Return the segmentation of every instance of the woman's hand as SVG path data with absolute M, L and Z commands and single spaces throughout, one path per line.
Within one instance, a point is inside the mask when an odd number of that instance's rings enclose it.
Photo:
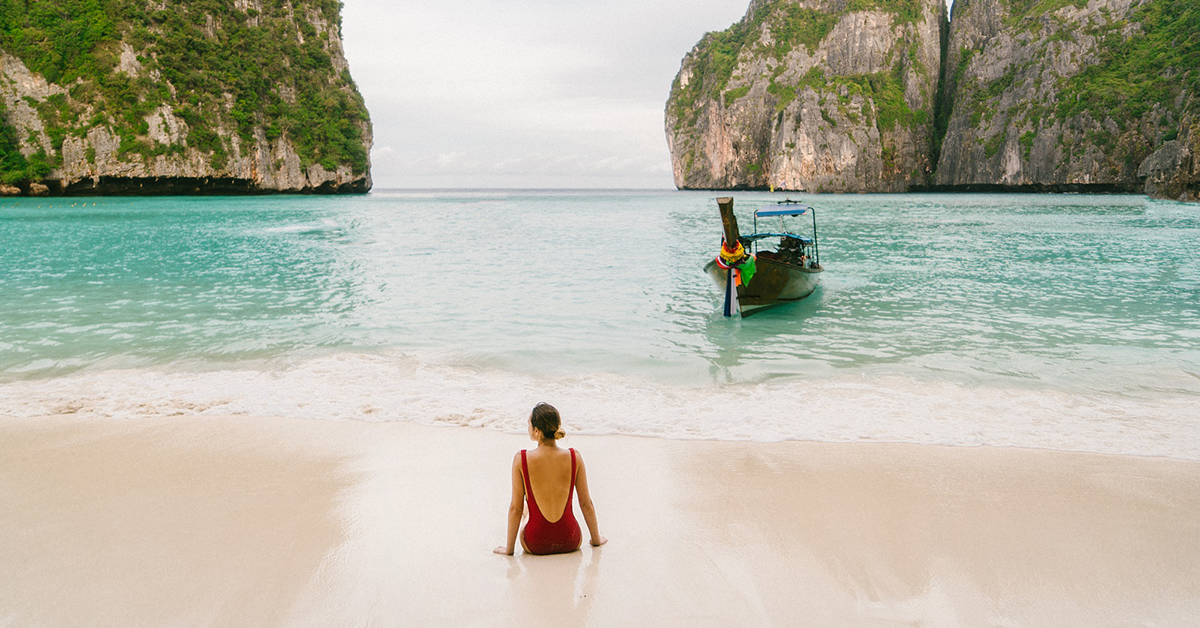
M 607 538 L 603 536 L 599 536 L 598 539 L 592 539 L 589 544 L 594 547 L 598 547 L 608 542 Z
M 510 556 L 514 554 L 514 550 L 510 549 L 505 546 L 499 546 L 492 551 L 497 554 Z

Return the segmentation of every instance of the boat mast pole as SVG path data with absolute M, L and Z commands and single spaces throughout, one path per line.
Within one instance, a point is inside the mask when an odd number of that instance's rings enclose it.
M 733 211 L 733 197 L 722 197 L 716 199 L 718 204 L 723 226 L 725 242 L 732 244 L 738 242 L 739 237 L 739 233 L 736 216 Z
M 810 206 L 809 210 L 812 214 L 812 220 L 814 239 L 813 237 L 814 249 L 814 256 L 818 267 L 820 267 L 819 247 L 819 243 L 817 231 L 816 210 Z
M 723 226 L 724 238 L 724 243 L 738 243 L 739 235 L 736 217 L 733 211 L 733 197 L 722 197 L 716 199 L 718 204 Z M 741 286 L 736 283 L 734 270 L 730 267 L 726 272 L 726 279 L 725 300 L 723 308 L 724 317 L 730 317 L 739 311 Z

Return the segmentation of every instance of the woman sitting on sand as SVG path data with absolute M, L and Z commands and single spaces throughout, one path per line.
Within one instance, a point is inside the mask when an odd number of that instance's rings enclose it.
M 547 403 L 538 403 L 530 414 L 529 437 L 539 444 L 533 452 L 521 451 L 514 457 L 512 469 L 512 498 L 508 515 L 507 544 L 493 550 L 499 554 L 513 555 L 526 499 L 529 507 L 529 519 L 521 536 L 521 544 L 527 554 L 555 554 L 575 551 L 581 547 L 581 531 L 573 513 L 572 494 L 578 488 L 580 508 L 590 533 L 591 546 L 600 546 L 608 541 L 599 534 L 594 507 L 589 493 L 585 465 L 573 448 L 565 451 L 555 442 L 564 436 L 558 411 Z

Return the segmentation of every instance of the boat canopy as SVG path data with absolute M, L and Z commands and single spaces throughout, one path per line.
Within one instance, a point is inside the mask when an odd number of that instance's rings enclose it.
M 804 215 L 811 207 L 804 205 L 795 205 L 785 206 L 773 205 L 771 206 L 765 206 L 755 211 L 755 217 L 784 216 L 795 216 Z

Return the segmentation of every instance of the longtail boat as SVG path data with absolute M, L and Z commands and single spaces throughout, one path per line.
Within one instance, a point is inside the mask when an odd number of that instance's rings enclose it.
M 762 207 L 754 212 L 754 233 L 741 237 L 733 207 L 733 198 L 717 198 L 723 227 L 723 239 L 720 253 L 703 268 L 724 292 L 723 313 L 727 318 L 739 314 L 744 317 L 775 307 L 799 301 L 812 294 L 819 282 L 820 274 L 824 270 L 820 263 L 815 209 L 796 201 L 786 200 Z M 797 235 L 783 227 L 784 218 L 807 215 L 812 217 L 812 237 Z M 776 232 L 758 232 L 758 219 L 779 216 L 781 229 Z M 760 247 L 764 242 L 779 239 L 775 250 L 765 250 Z

